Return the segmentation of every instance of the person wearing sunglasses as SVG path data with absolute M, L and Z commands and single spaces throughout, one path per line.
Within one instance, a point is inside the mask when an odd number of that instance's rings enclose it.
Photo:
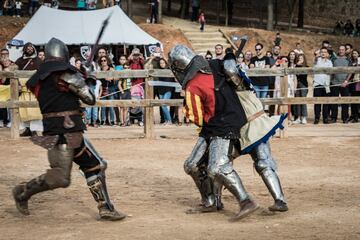
M 212 60 L 213 58 L 213 57 L 212 53 L 208 50 L 205 55 L 205 59 L 208 61 Z
M 250 68 L 270 68 L 270 61 L 268 57 L 264 56 L 263 50 L 263 46 L 260 42 L 255 45 L 256 56 L 255 56 L 251 59 Z M 265 76 L 266 77 L 252 77 L 252 82 L 258 98 L 266 98 L 268 92 L 269 86 L 269 77 Z

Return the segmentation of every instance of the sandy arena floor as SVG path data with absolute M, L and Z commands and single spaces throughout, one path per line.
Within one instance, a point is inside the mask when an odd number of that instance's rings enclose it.
M 288 139 L 275 138 L 271 141 L 273 155 L 278 159 L 279 172 L 290 209 L 287 213 L 272 214 L 266 210 L 272 200 L 260 178 L 253 169 L 251 159 L 247 156 L 239 158 L 235 161 L 235 166 L 248 190 L 263 208 L 241 222 L 231 223 L 227 221 L 237 210 L 235 200 L 226 190 L 224 194 L 225 211 L 200 215 L 186 215 L 185 210 L 199 203 L 199 196 L 191 179 L 183 171 L 183 162 L 190 152 L 196 140 L 193 127 L 157 127 L 157 140 L 133 139 L 142 135 L 139 127 L 90 129 L 88 134 L 97 149 L 110 164 L 107 172 L 110 194 L 116 208 L 130 215 L 123 222 L 108 222 L 98 221 L 96 205 L 91 196 L 82 177 L 74 165 L 72 177 L 72 185 L 66 189 L 59 189 L 36 195 L 28 202 L 32 215 L 26 217 L 22 216 L 16 211 L 11 195 L 11 190 L 14 184 L 27 180 L 44 172 L 48 165 L 46 158 L 46 151 L 34 145 L 28 139 L 13 141 L 7 139 L 8 131 L 0 128 L 0 161 L 2 172 L 0 176 L 0 239 L 78 239 L 220 239 L 360 239 L 360 124 L 345 125 L 337 124 L 329 126 L 320 125 L 316 128 L 310 125 L 303 127 L 290 127 Z

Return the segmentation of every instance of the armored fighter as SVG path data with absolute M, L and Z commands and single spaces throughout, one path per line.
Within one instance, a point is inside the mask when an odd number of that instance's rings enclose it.
M 25 215 L 29 215 L 28 202 L 31 196 L 37 193 L 62 187 L 65 188 L 69 186 L 72 163 L 75 162 L 79 167 L 85 177 L 90 191 L 98 205 L 100 218 L 106 220 L 120 220 L 126 217 L 123 213 L 116 211 L 110 200 L 106 187 L 105 172 L 107 165 L 91 144 L 89 140 L 84 137 L 83 133 L 86 128 L 82 120 L 80 101 L 90 105 L 95 105 L 95 98 L 93 93 L 88 86 L 86 77 L 75 68 L 69 64 L 69 53 L 66 45 L 61 41 L 53 37 L 45 46 L 45 51 L 46 59 L 37 72 L 27 81 L 27 87 L 34 93 L 37 98 L 43 118 L 44 131 L 42 136 L 35 136 L 31 138 L 34 143 L 43 147 L 48 150 L 48 159 L 51 167 L 43 174 L 27 182 L 17 185 L 13 190 L 13 196 L 15 200 L 16 206 L 19 212 Z
M 236 90 L 242 106 L 246 114 L 247 122 L 240 130 L 240 137 L 239 142 L 235 145 L 232 155 L 233 159 L 240 155 L 246 154 L 250 154 L 254 162 L 254 167 L 260 176 L 274 199 L 274 204 L 268 208 L 271 211 L 278 211 L 283 212 L 288 210 L 287 203 L 284 196 L 277 172 L 277 165 L 275 160 L 272 156 L 269 143 L 269 138 L 273 135 L 278 128 L 283 128 L 282 123 L 286 116 L 283 115 L 278 118 L 271 118 L 264 112 L 262 103 L 260 101 L 256 96 L 252 88 L 251 81 L 247 76 L 236 64 L 235 56 L 231 51 L 225 55 L 223 62 L 223 70 L 228 81 Z
M 192 177 L 202 197 L 202 205 L 200 209 L 205 212 L 212 211 L 217 211 L 223 207 L 220 200 L 221 192 L 220 190 L 222 185 L 231 192 L 239 203 L 240 210 L 231 220 L 238 220 L 254 212 L 259 207 L 246 191 L 239 176 L 232 166 L 229 156 L 233 149 L 235 142 L 240 138 L 240 129 L 247 121 L 246 117 L 235 91 L 225 79 L 224 77 L 219 75 L 214 76 L 208 63 L 202 56 L 196 56 L 188 47 L 181 45 L 177 45 L 169 52 L 169 60 L 172 71 L 186 93 L 186 114 L 200 129 L 199 138 L 192 151 L 189 158 L 185 161 L 184 166 L 185 172 Z M 208 155 L 208 163 L 204 165 L 203 161 Z

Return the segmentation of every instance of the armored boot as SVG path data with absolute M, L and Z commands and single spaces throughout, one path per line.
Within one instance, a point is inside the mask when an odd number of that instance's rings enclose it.
M 270 206 L 268 209 L 271 211 L 276 211 L 283 212 L 288 211 L 287 203 L 286 202 L 279 179 L 276 173 L 271 169 L 266 169 L 260 174 L 264 182 L 272 196 L 275 201 L 274 205 Z
M 24 215 L 29 215 L 30 213 L 28 209 L 28 201 L 32 195 L 33 195 L 40 192 L 45 191 L 50 189 L 50 187 L 45 183 L 44 178 L 45 175 L 42 175 L 38 177 L 29 181 L 30 182 L 20 184 L 14 187 L 12 191 L 12 192 L 18 211 Z
M 224 186 L 234 195 L 237 200 L 239 204 L 240 210 L 235 216 L 230 219 L 230 221 L 236 221 L 241 219 L 247 216 L 256 211 L 259 207 L 256 202 L 253 201 L 248 194 L 245 189 L 238 174 L 234 171 L 230 172 L 232 173 L 227 174 L 223 174 L 219 176 L 219 177 L 223 183 Z
M 110 201 L 107 191 L 105 180 L 103 177 L 96 175 L 87 179 L 87 183 L 92 194 L 95 200 L 98 204 L 99 214 L 101 219 L 106 220 L 112 221 L 116 221 L 124 219 L 126 215 L 122 213 L 115 210 L 113 205 Z
M 201 213 L 213 212 L 218 210 L 217 207 L 216 202 L 215 195 L 213 192 L 213 182 L 209 177 L 205 175 L 197 176 L 190 174 L 190 175 L 193 179 L 201 195 L 201 205 L 194 208 L 189 209 L 185 212 L 188 214 Z

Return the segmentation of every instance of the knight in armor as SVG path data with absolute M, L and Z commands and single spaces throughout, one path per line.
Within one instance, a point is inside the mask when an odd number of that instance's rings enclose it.
M 234 89 L 224 77 L 220 75 L 213 75 L 212 70 L 208 62 L 201 56 L 195 55 L 190 49 L 183 45 L 176 45 L 169 53 L 169 60 L 173 73 L 185 91 L 185 100 L 186 104 L 185 108 L 187 117 L 200 128 L 199 138 L 192 151 L 189 157 L 184 164 L 184 169 L 193 179 L 202 197 L 202 204 L 197 210 L 200 212 L 209 212 L 221 210 L 223 206 L 221 202 L 221 187 L 223 186 L 231 192 L 239 203 L 240 210 L 231 220 L 238 220 L 254 212 L 259 207 L 252 199 L 245 189 L 239 176 L 232 166 L 230 153 L 231 154 L 235 144 L 240 137 L 240 128 L 247 123 L 245 112 L 241 105 Z
M 224 58 L 222 68 L 218 70 L 223 73 L 228 81 L 238 93 L 239 100 L 246 114 L 247 122 L 240 130 L 240 138 L 235 146 L 232 154 L 232 158 L 235 158 L 240 155 L 250 154 L 254 162 L 254 166 L 257 172 L 260 176 L 268 189 L 274 200 L 274 204 L 268 208 L 271 211 L 276 211 L 283 212 L 288 210 L 287 203 L 284 196 L 277 172 L 277 165 L 275 160 L 272 156 L 269 142 L 269 138 L 274 135 L 278 128 L 283 128 L 282 124 L 284 119 L 286 118 L 286 114 L 279 117 L 281 118 L 270 117 L 264 112 L 262 103 L 256 96 L 252 87 L 251 81 L 247 76 L 236 64 L 236 59 L 232 51 L 228 51 Z
M 43 147 L 48 150 L 48 159 L 51 167 L 43 174 L 27 182 L 17 185 L 13 190 L 13 195 L 18 211 L 25 215 L 29 215 L 28 202 L 32 195 L 45 191 L 52 190 L 60 187 L 65 188 L 70 185 L 70 180 L 71 170 L 73 162 L 77 164 L 85 177 L 90 191 L 98 205 L 99 213 L 101 219 L 114 221 L 123 219 L 127 216 L 120 212 L 116 211 L 110 200 L 106 187 L 105 172 L 107 165 L 106 161 L 101 158 L 88 139 L 83 136 L 83 132 L 87 129 L 82 119 L 82 112 L 80 104 L 80 100 L 86 104 L 90 105 L 94 105 L 96 101 L 93 93 L 87 83 L 89 78 L 85 76 L 69 63 L 69 53 L 66 45 L 61 41 L 53 37 L 45 46 L 45 52 L 46 58 L 36 73 L 27 81 L 26 85 L 35 95 L 38 101 L 43 118 L 44 131 L 42 136 L 33 136 L 31 139 L 34 143 Z

